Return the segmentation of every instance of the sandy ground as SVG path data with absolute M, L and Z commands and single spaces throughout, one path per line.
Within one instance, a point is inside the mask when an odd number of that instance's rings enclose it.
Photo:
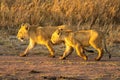
M 76 52 L 73 52 L 73 54 L 69 56 L 68 57 L 66 60 L 59 60 L 59 56 L 62 55 L 63 52 L 65 47 L 63 46 L 65 45 L 56 46 L 54 47 L 56 54 L 55 52 L 56 57 L 54 58 L 48 57 L 49 53 L 46 47 L 38 45 L 28 53 L 30 54 L 26 57 L 19 57 L 19 53 L 24 51 L 27 46 L 27 44 L 26 42 L 22 43 L 18 41 L 14 38 L 10 38 L 10 40 L 2 41 L 0 43 L 0 80 L 120 80 L 120 43 L 115 44 L 111 47 L 108 48 L 112 55 L 112 57 L 113 58 L 109 59 L 107 54 L 105 54 L 101 60 L 102 61 L 94 61 L 94 57 L 96 56 L 96 52 L 94 53 L 86 53 L 86 56 L 87 54 L 89 58 L 88 61 L 85 61 L 76 55 Z

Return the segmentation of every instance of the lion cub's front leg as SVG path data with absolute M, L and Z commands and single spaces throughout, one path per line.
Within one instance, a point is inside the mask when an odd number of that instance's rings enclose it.
M 29 51 L 34 47 L 35 43 L 34 41 L 30 39 L 29 44 L 25 51 L 22 53 L 21 52 L 19 56 L 23 57 L 27 56 L 28 52 Z
M 60 60 L 64 59 L 72 53 L 74 49 L 70 46 L 66 46 L 66 49 L 63 54 L 59 59 L 62 59 Z
M 89 59 L 88 58 L 84 53 L 84 50 L 82 46 L 78 45 L 77 45 L 75 49 L 76 49 L 77 55 L 84 59 L 85 60 Z

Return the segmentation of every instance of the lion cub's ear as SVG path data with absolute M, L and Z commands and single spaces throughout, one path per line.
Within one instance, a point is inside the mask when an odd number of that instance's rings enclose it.
M 57 33 L 60 37 L 62 34 L 63 29 L 61 28 L 59 28 L 57 32 Z
M 21 29 L 24 25 L 24 24 L 23 22 L 20 26 Z
M 30 26 L 31 25 L 27 23 L 25 24 L 24 25 L 27 31 L 28 29 L 29 31 Z

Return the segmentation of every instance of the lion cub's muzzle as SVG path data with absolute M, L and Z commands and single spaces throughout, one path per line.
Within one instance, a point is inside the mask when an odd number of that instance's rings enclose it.
M 22 37 L 17 37 L 22 43 L 24 40 L 24 38 Z

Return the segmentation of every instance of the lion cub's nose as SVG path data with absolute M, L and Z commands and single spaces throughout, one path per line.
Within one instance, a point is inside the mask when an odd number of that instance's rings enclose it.
M 22 36 L 21 40 L 25 39 L 23 38 Z

